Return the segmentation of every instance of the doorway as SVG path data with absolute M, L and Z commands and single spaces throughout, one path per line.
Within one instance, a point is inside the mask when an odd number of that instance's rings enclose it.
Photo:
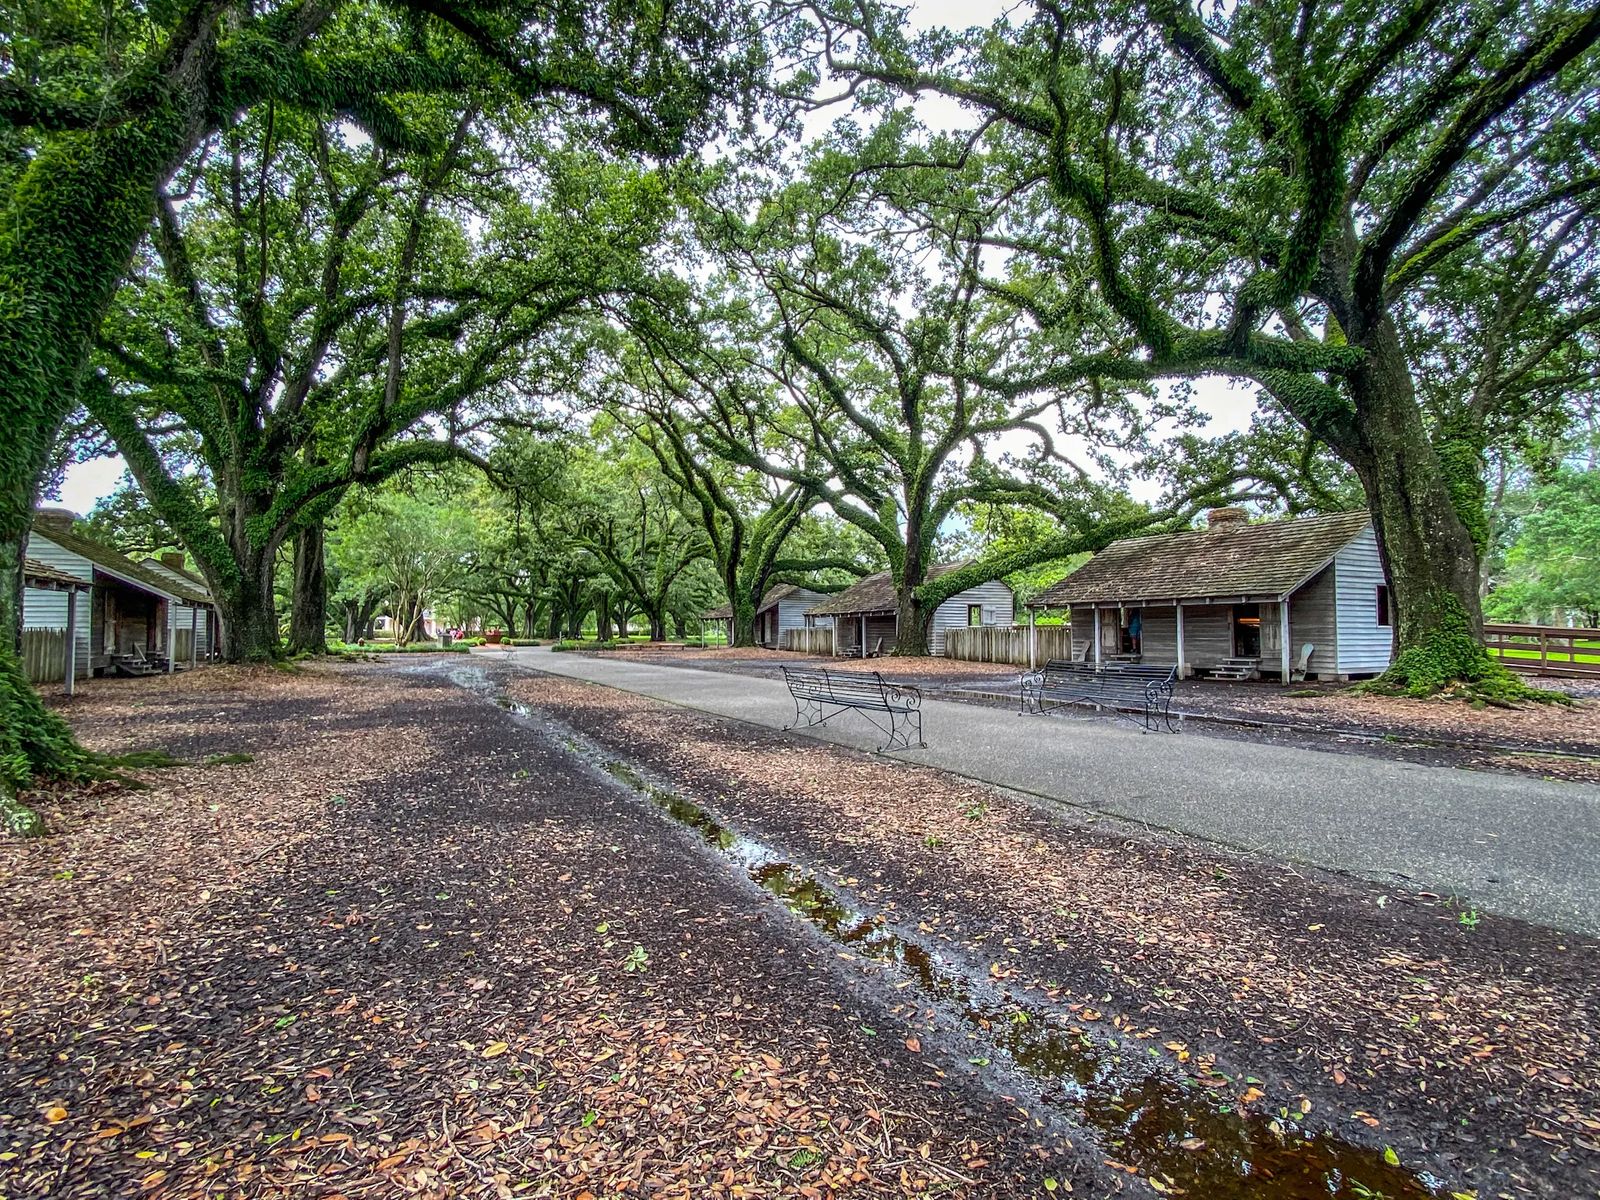
M 1233 606 L 1233 653 L 1235 657 L 1258 659 L 1261 653 L 1261 617 L 1259 604 L 1238 604 Z

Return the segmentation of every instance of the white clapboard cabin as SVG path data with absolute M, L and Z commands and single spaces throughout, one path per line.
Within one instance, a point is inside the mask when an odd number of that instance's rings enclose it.
M 1031 610 L 1070 609 L 1075 659 L 1178 664 L 1180 677 L 1202 674 L 1224 679 L 1252 679 L 1267 673 L 1285 682 L 1301 676 L 1343 680 L 1382 673 L 1391 662 L 1393 610 L 1370 517 L 1365 511 L 1251 522 L 1242 508 L 1212 509 L 1205 530 L 1119 540 L 1029 602 Z
M 170 671 L 201 661 L 201 650 L 216 643 L 215 607 L 205 586 L 156 572 L 147 562 L 135 562 L 114 549 L 73 533 L 74 514 L 64 509 L 45 509 L 35 514 L 24 558 L 90 586 L 86 605 L 80 597 L 75 613 L 74 659 L 78 674 L 149 674 L 148 660 L 161 659 Z M 65 630 L 69 617 L 64 593 L 36 587 L 24 587 L 22 626 L 26 642 L 29 630 Z
M 755 639 L 757 645 L 767 648 L 779 648 L 782 634 L 787 631 L 807 627 L 806 613 L 809 608 L 827 598 L 826 594 L 790 583 L 776 585 L 768 589 L 762 598 L 755 614 Z M 704 621 L 725 624 L 730 641 L 732 633 L 732 604 L 723 604 L 707 611 L 703 616 Z
M 806 621 L 812 625 L 834 621 L 836 655 L 852 657 L 891 651 L 896 641 L 897 611 L 894 582 L 890 572 L 882 572 L 866 577 L 843 592 L 807 610 Z M 943 656 L 946 633 L 950 628 L 993 625 L 1010 626 L 1014 620 L 1015 596 L 1009 587 L 999 580 L 989 580 L 959 593 L 941 603 L 932 616 L 929 640 L 930 654 Z M 966 561 L 933 565 L 926 574 L 929 581 L 965 565 Z

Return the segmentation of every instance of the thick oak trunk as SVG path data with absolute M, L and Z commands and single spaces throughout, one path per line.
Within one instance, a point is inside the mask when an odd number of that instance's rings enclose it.
M 323 525 L 318 522 L 300 529 L 295 536 L 293 558 L 293 587 L 288 650 L 290 654 L 326 654 L 327 592 Z
M 238 564 L 239 583 L 236 587 L 212 588 L 222 625 L 222 657 L 229 663 L 272 661 L 282 655 L 273 589 L 271 557 L 259 551 L 243 556 L 244 561 Z
M 1482 644 L 1482 613 L 1478 588 L 1480 546 L 1473 532 L 1482 528 L 1481 448 L 1465 437 L 1452 437 L 1426 428 L 1406 361 L 1392 326 L 1385 322 L 1368 338 L 1368 363 L 1350 382 L 1357 410 L 1356 445 L 1340 448 L 1364 485 L 1393 602 L 1396 657 L 1384 681 L 1422 696 L 1455 681 L 1502 680 L 1506 673 L 1490 660 Z

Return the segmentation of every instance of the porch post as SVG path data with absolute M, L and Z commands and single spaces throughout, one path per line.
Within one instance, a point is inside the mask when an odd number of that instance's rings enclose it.
M 1177 678 L 1182 679 L 1187 677 L 1187 671 L 1185 653 L 1184 606 L 1180 600 L 1175 605 L 1176 650 L 1177 660 Z
M 867 639 L 867 625 L 866 614 L 862 613 L 859 619 L 860 632 L 859 655 L 864 661 L 868 656 Z
M 1028 664 L 1031 671 L 1037 668 L 1037 650 L 1036 625 L 1037 609 L 1029 605 L 1029 618 Z
M 176 608 L 174 600 L 170 598 L 166 602 L 166 636 L 165 655 L 167 662 L 167 673 L 172 674 L 175 670 L 175 644 L 176 622 Z
M 1093 617 L 1093 633 L 1094 661 L 1097 666 L 1101 666 L 1103 653 L 1101 635 L 1101 612 L 1099 606 L 1095 605 L 1092 609 Z
M 191 607 L 191 643 L 190 668 L 196 667 L 198 658 L 198 636 L 199 606 L 197 604 Z
M 1280 600 L 1281 660 L 1281 682 L 1286 687 L 1290 682 L 1290 677 L 1292 660 L 1290 636 L 1289 601 L 1287 595 Z
M 67 610 L 66 641 L 64 649 L 64 668 L 65 695 L 72 696 L 75 690 L 76 662 L 77 604 L 78 588 L 74 586 L 67 590 Z

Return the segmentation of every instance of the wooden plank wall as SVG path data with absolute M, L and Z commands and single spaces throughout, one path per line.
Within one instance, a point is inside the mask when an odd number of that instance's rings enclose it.
M 1028 664 L 1028 628 L 1024 626 L 994 626 L 952 628 L 945 631 L 944 655 L 950 658 L 965 661 L 1005 663 L 1024 665 Z M 1038 662 L 1069 658 L 1072 652 L 1071 627 L 1066 625 L 1037 627 Z
M 828 656 L 834 655 L 834 628 L 829 627 L 810 627 L 788 628 L 782 630 L 779 637 L 779 649 L 805 654 Z
M 65 649 L 66 635 L 64 629 L 43 629 L 36 628 L 22 630 L 22 658 L 24 671 L 30 683 L 37 684 L 65 681 Z

